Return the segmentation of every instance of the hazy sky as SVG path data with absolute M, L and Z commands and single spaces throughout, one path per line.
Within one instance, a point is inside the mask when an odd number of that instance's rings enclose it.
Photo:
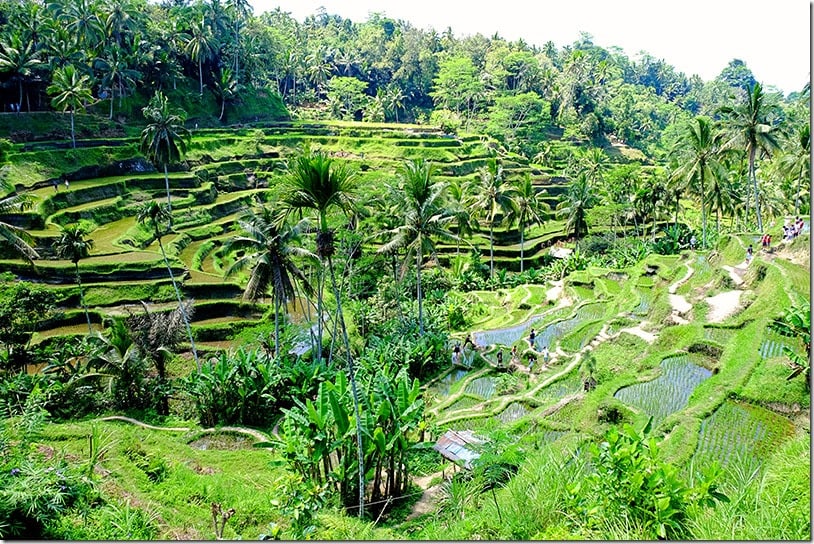
M 689 76 L 697 74 L 706 80 L 714 79 L 732 58 L 742 59 L 764 86 L 774 86 L 786 93 L 800 90 L 810 77 L 811 31 L 811 3 L 807 0 L 537 0 L 496 0 L 491 2 L 454 0 L 251 0 L 256 15 L 279 7 L 300 21 L 323 5 L 329 14 L 336 14 L 357 22 L 365 22 L 369 13 L 380 12 L 391 18 L 407 20 L 420 29 L 434 28 L 440 33 L 450 26 L 457 37 L 479 33 L 490 36 L 496 32 L 510 41 L 522 37 L 527 43 L 541 45 L 550 40 L 559 47 L 575 42 L 583 31 L 592 34 L 594 44 L 604 47 L 619 46 L 633 59 L 641 50 L 663 60 Z

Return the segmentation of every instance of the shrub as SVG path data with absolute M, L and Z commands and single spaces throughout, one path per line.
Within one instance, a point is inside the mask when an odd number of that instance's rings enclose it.
M 716 489 L 717 468 L 697 479 L 696 486 L 690 487 L 679 475 L 679 469 L 663 460 L 655 438 L 646 439 L 650 422 L 640 434 L 632 426 L 612 427 L 607 431 L 601 445 L 591 444 L 589 450 L 596 470 L 584 479 L 571 485 L 571 507 L 577 511 L 576 522 L 592 529 L 600 527 L 602 523 L 624 520 L 643 529 L 651 539 L 681 539 L 688 535 L 688 511 L 695 506 L 713 506 L 718 501 L 728 502 L 728 498 Z

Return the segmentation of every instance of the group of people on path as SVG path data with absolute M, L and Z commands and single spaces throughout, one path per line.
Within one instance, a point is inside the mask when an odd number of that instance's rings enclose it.
M 783 227 L 783 241 L 788 242 L 800 235 L 804 229 L 805 223 L 801 217 L 797 216 L 793 222 L 786 221 Z M 772 236 L 768 233 L 764 233 L 761 238 L 761 246 L 763 251 L 770 252 L 771 248 Z M 750 244 L 746 252 L 746 263 L 749 264 L 753 257 L 753 248 Z
M 452 364 L 455 365 L 461 364 L 464 366 L 471 367 L 474 357 L 474 351 L 478 350 L 477 346 L 472 339 L 470 334 L 468 333 L 462 346 L 458 341 L 453 348 L 452 359 Z
M 456 342 L 452 351 L 452 365 L 459 365 L 471 368 L 474 358 L 475 351 L 479 348 L 472 339 L 471 334 L 467 334 L 463 344 Z M 535 346 L 536 336 L 536 332 L 533 327 L 530 332 L 529 339 L 530 350 L 526 354 L 528 371 L 531 372 L 536 361 L 538 353 Z M 510 364 L 515 365 L 519 367 L 521 365 L 520 356 L 516 345 L 512 347 L 510 354 Z M 498 347 L 496 358 L 496 364 L 498 368 L 504 368 L 504 361 L 503 350 Z M 549 363 L 550 355 L 548 346 L 544 346 L 541 353 L 545 364 Z
M 783 227 L 783 240 L 790 241 L 792 240 L 801 234 L 805 225 L 804 221 L 798 216 L 794 222 L 790 223 L 786 222 Z

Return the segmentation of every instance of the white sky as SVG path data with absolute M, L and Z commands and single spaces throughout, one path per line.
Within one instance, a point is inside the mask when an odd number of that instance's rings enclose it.
M 379 12 L 389 17 L 409 21 L 418 28 L 433 28 L 440 33 L 450 26 L 457 37 L 479 33 L 489 37 L 496 33 L 511 41 L 521 37 L 528 43 L 542 45 L 551 39 L 558 47 L 575 42 L 582 31 L 592 34 L 594 44 L 607 48 L 618 45 L 633 59 L 641 50 L 663 60 L 689 76 L 696 74 L 706 81 L 714 79 L 732 58 L 742 59 L 764 86 L 774 86 L 786 93 L 800 90 L 810 78 L 811 34 L 811 3 L 807 0 L 539 0 L 494 0 L 490 2 L 475 0 L 251 0 L 256 15 L 279 7 L 300 21 L 323 5 L 329 14 L 336 14 L 363 23 L 371 12 Z

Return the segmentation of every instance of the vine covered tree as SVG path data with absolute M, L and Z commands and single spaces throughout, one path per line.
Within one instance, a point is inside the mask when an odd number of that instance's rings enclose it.
M 294 158 L 288 167 L 288 175 L 282 198 L 284 216 L 294 211 L 301 214 L 307 210 L 317 214 L 316 254 L 321 263 L 317 289 L 317 344 L 314 356 L 318 362 L 322 357 L 323 287 L 326 267 L 329 273 L 337 307 L 337 318 L 340 324 L 346 352 L 348 372 L 350 381 L 357 427 L 357 444 L 359 464 L 359 517 L 364 515 L 364 467 L 362 433 L 359 406 L 359 399 L 352 354 L 341 306 L 341 297 L 334 274 L 332 258 L 335 252 L 335 235 L 328 223 L 328 213 L 335 209 L 349 214 L 356 205 L 357 180 L 347 163 L 337 164 L 325 151 L 306 151 Z

